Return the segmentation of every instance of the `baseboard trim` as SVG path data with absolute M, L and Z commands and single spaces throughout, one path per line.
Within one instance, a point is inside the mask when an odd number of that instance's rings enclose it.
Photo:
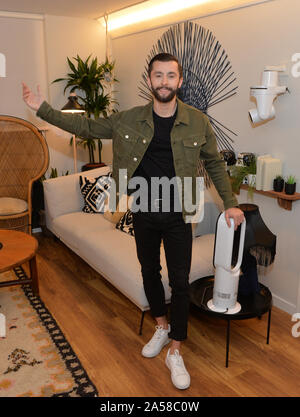
M 297 306 L 276 295 L 277 294 L 272 294 L 273 300 L 273 305 L 286 312 L 292 315 L 293 314 L 297 312 Z

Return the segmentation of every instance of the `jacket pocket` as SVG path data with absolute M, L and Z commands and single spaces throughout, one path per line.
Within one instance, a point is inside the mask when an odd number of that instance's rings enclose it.
M 191 137 L 183 139 L 183 148 L 188 171 L 190 171 L 190 168 L 193 172 L 196 170 L 198 161 L 200 157 L 200 153 L 201 147 L 205 142 L 205 137 L 193 136 L 195 137 Z
M 123 160 L 127 160 L 134 150 L 138 143 L 139 135 L 131 130 L 126 128 L 125 126 L 120 126 L 115 132 L 113 143 L 114 157 L 119 158 Z
M 129 174 L 133 172 L 137 167 L 140 160 L 141 149 L 142 144 L 141 138 L 141 134 L 133 129 L 123 124 L 118 126 L 115 132 L 113 143 L 113 150 L 114 168 L 115 170 L 122 169 L 127 169 Z
M 116 136 L 119 141 L 127 143 L 132 143 L 132 142 L 136 143 L 137 142 L 139 137 L 140 137 L 140 133 L 136 131 L 127 125 L 122 124 L 118 126 L 116 130 Z
M 200 137 L 198 136 L 194 136 L 192 137 L 191 137 L 183 139 L 183 143 L 184 147 L 189 148 L 198 149 L 199 151 L 199 149 L 206 141 L 204 136 Z

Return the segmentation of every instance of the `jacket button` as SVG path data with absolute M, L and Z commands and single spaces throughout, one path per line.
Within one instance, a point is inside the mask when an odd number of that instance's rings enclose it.
M 147 142 L 144 138 L 143 141 L 144 144 Z
M 135 156 L 133 159 L 136 163 L 137 159 Z
M 197 142 L 194 142 L 194 146 L 198 145 L 197 144 Z
M 129 137 L 129 135 L 126 134 L 125 137 L 127 140 Z

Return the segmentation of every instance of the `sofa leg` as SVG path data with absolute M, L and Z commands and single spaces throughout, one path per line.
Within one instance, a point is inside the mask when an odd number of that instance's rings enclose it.
M 145 311 L 142 311 L 142 315 L 140 324 L 139 335 L 142 335 L 142 330 L 143 324 L 145 313 Z

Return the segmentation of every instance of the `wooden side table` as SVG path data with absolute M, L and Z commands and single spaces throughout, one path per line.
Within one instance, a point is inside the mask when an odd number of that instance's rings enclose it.
M 2 282 L 0 282 L 0 288 L 8 286 L 30 284 L 34 293 L 39 296 L 39 290 L 37 269 L 36 262 L 36 254 L 38 246 L 38 242 L 34 237 L 23 232 L 8 230 L 0 230 L 0 273 L 10 270 L 25 263 L 25 262 L 29 261 L 30 271 L 30 278 L 23 280 L 13 280 Z

